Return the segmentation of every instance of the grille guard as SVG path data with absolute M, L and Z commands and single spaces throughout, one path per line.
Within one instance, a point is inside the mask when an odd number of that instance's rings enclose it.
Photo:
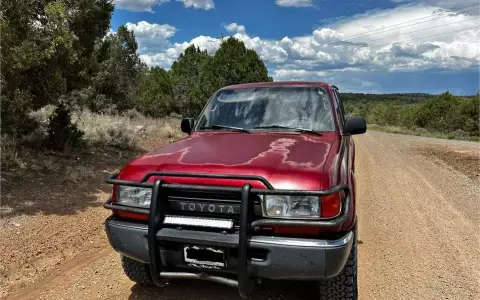
M 247 264 L 247 240 L 252 228 L 265 225 L 307 226 L 326 227 L 338 227 L 346 222 L 350 213 L 351 205 L 350 201 L 351 195 L 348 186 L 343 184 L 335 186 L 329 190 L 319 191 L 310 191 L 275 189 L 264 177 L 251 175 L 233 175 L 190 173 L 164 172 L 148 172 L 140 182 L 121 180 L 117 179 L 118 174 L 110 175 L 106 181 L 110 184 L 152 188 L 152 198 L 150 209 L 133 207 L 115 204 L 110 198 L 102 205 L 107 209 L 131 212 L 148 215 L 148 231 L 147 238 L 149 253 L 151 275 L 155 284 L 159 286 L 163 285 L 161 278 L 161 258 L 158 250 L 159 244 L 156 237 L 157 233 L 162 227 L 165 218 L 168 193 L 161 193 L 162 190 L 181 190 L 240 193 L 241 194 L 239 231 L 238 256 L 239 261 L 238 268 L 238 287 L 240 295 L 245 298 L 253 291 L 255 280 L 248 277 Z M 262 195 L 318 196 L 326 196 L 343 190 L 345 196 L 341 200 L 341 210 L 338 216 L 329 219 L 313 220 L 305 220 L 264 218 L 253 221 L 253 202 L 248 200 L 251 194 Z M 267 189 L 252 188 L 248 183 L 241 187 L 196 185 L 188 184 L 177 184 L 167 183 L 159 179 L 152 183 L 147 182 L 152 176 L 179 177 L 205 178 L 259 181 L 265 185 Z

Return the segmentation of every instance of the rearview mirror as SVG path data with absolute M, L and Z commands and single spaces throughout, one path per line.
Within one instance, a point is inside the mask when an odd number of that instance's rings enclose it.
M 362 117 L 348 117 L 346 121 L 343 130 L 343 134 L 345 135 L 349 135 L 362 134 L 366 132 L 367 128 L 366 122 L 364 118 Z
M 194 126 L 194 118 L 188 117 L 184 118 L 183 118 L 181 122 L 181 131 L 188 134 L 191 134 L 192 131 Z

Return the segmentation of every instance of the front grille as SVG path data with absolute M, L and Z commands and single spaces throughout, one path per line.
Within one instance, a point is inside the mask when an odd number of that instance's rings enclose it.
M 192 191 L 180 190 L 174 190 L 169 192 L 167 212 L 173 215 L 183 215 L 226 218 L 230 218 L 236 220 L 238 220 L 240 212 L 240 204 L 241 202 L 239 193 L 223 192 Z M 257 195 L 251 195 L 249 201 L 253 201 L 254 205 L 254 216 L 262 216 L 261 210 L 260 197 Z

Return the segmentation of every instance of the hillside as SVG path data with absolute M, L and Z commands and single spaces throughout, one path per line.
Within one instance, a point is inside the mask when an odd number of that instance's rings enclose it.
M 381 94 L 375 94 L 353 93 L 341 93 L 341 97 L 345 103 L 353 103 L 382 102 L 391 102 L 401 104 L 413 104 L 425 102 L 427 100 L 437 97 L 437 95 L 428 94 L 424 93 L 403 93 Z
M 419 93 L 397 94 L 376 94 L 344 93 L 340 94 L 345 104 L 345 111 L 354 115 L 365 117 L 371 128 L 395 132 L 432 136 L 453 139 L 460 139 L 479 140 L 480 132 L 479 128 L 480 110 L 480 94 L 472 96 L 455 96 L 448 92 L 438 95 L 434 95 Z

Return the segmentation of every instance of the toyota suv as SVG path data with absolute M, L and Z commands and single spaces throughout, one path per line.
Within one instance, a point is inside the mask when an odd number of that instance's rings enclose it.
M 133 282 L 163 286 L 168 279 L 199 279 L 212 281 L 235 287 L 243 298 L 248 298 L 262 279 L 314 281 L 318 283 L 319 299 L 357 299 L 357 224 L 355 204 L 355 182 L 354 175 L 355 147 L 352 135 L 366 132 L 366 124 L 364 118 L 346 116 L 337 88 L 324 82 L 271 82 L 225 86 L 213 95 L 197 118 L 183 118 L 180 128 L 189 136 L 144 155 L 128 163 L 120 172 L 109 177 L 107 182 L 113 185 L 112 196 L 103 205 L 113 213 L 104 223 L 110 244 L 120 254 L 125 273 Z

